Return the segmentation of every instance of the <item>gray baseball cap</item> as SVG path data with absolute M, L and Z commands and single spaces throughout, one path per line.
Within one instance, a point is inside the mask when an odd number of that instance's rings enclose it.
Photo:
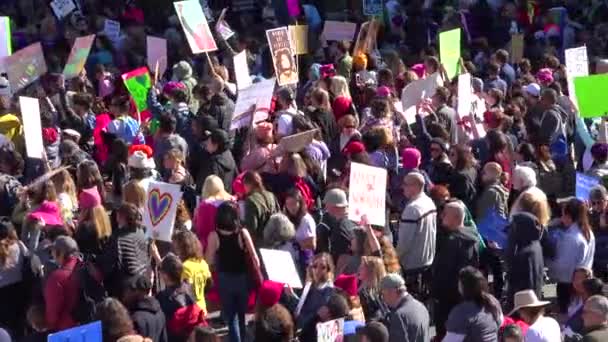
M 337 207 L 344 207 L 348 206 L 348 201 L 346 193 L 341 189 L 339 189 L 335 188 L 330 190 L 325 194 L 323 202 L 327 205 L 333 205 Z

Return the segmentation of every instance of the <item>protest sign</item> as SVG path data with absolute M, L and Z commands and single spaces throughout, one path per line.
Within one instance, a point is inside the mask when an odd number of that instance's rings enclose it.
M 298 81 L 298 72 L 296 62 L 294 61 L 293 54 L 294 49 L 292 49 L 290 35 L 287 27 L 281 27 L 275 29 L 267 30 L 266 34 L 273 60 L 273 63 L 275 72 L 279 86 L 297 83 Z
M 451 79 L 457 75 L 458 71 L 460 55 L 461 35 L 461 29 L 457 28 L 452 30 L 441 32 L 439 36 L 440 52 L 440 59 L 446 71 L 448 78 Z
M 214 40 L 199 1 L 193 0 L 174 2 L 175 9 L 189 44 L 193 53 L 196 54 L 217 50 L 217 46 Z
M 137 69 L 130 72 L 126 73 L 121 76 L 126 87 L 134 101 L 137 107 L 137 109 L 140 113 L 147 109 L 147 99 L 149 90 L 152 86 L 152 81 L 149 73 L 147 67 L 142 67 Z
M 405 120 L 410 124 L 415 123 L 416 106 L 422 99 L 432 97 L 438 87 L 443 85 L 443 81 L 438 73 L 434 73 L 428 76 L 424 79 L 414 81 L 407 85 L 402 91 L 401 100 L 403 108 L 403 115 L 405 116 Z
M 349 195 L 348 218 L 358 223 L 365 214 L 372 225 L 385 226 L 386 214 L 385 210 L 386 206 L 386 197 L 387 171 L 383 168 L 373 167 L 358 163 L 351 163 L 350 177 L 349 182 Z
M 149 70 L 156 70 L 158 64 L 158 75 L 155 75 L 156 79 L 160 79 L 165 72 L 167 68 L 167 43 L 166 39 L 151 36 L 147 36 L 147 63 Z
M 49 335 L 46 342 L 73 342 L 77 341 L 98 342 L 102 342 L 102 330 L 101 321 L 95 321 L 97 322 L 90 323 L 54 333 Z
M 361 25 L 355 44 L 353 52 L 353 56 L 369 53 L 376 48 L 376 40 L 377 34 L 379 27 L 379 21 L 371 19 L 373 20 L 366 22 Z
M 218 22 L 216 25 L 216 30 L 224 40 L 227 40 L 235 34 L 235 32 L 231 29 L 227 23 L 222 21 L 223 22 Z
M 67 16 L 73 11 L 77 8 L 72 0 L 53 0 L 50 4 L 51 7 L 56 17 L 60 20 Z
M 496 210 L 492 209 L 481 219 L 477 225 L 477 228 L 480 235 L 487 240 L 495 242 L 498 245 L 500 249 L 504 249 L 506 247 L 508 239 L 508 235 L 505 229 L 509 223 L 507 219 L 498 214 Z
M 293 44 L 293 49 L 296 55 L 308 54 L 308 25 L 289 25 L 289 29 L 291 40 Z
M 42 47 L 40 43 L 35 43 L 16 52 L 9 56 L 5 57 L 4 61 L 4 65 L 6 69 L 10 86 L 13 92 L 14 93 L 35 81 L 47 72 L 47 66 L 44 57 Z
M 283 137 L 280 141 L 278 147 L 280 151 L 284 152 L 295 153 L 299 152 L 305 148 L 308 144 L 312 143 L 314 137 L 318 130 L 316 129 L 311 130 Z
M 143 220 L 144 225 L 147 229 L 147 234 L 154 239 L 168 242 L 172 242 L 172 237 L 177 207 L 182 197 L 181 186 L 177 184 L 173 184 L 151 181 L 148 186 L 146 193 Z
M 383 1 L 381 0 L 363 0 L 363 14 L 367 16 L 377 16 L 382 15 L 383 11 Z
M 44 149 L 42 137 L 42 132 L 40 116 L 40 110 L 39 101 L 37 98 L 25 97 L 19 97 L 20 109 L 22 116 L 25 141 L 27 156 L 31 158 L 42 159 L 43 157 Z
M 576 180 L 575 193 L 577 198 L 583 201 L 589 201 L 589 194 L 592 188 L 599 184 L 600 184 L 600 179 L 577 172 L 576 175 Z
M 76 77 L 81 73 L 84 68 L 87 59 L 93 43 L 95 39 L 95 35 L 90 35 L 83 37 L 78 37 L 75 41 L 63 71 L 63 74 L 66 80 Z
M 608 113 L 608 102 L 603 98 L 608 92 L 608 74 L 602 74 L 600 75 L 582 76 L 574 78 L 574 83 L 575 93 L 578 105 L 579 115 L 584 118 L 602 117 Z
M 114 20 L 106 19 L 104 22 L 104 27 L 103 31 L 106 36 L 113 42 L 117 42 L 120 37 L 120 31 L 121 27 L 119 22 Z
M 317 342 L 342 342 L 344 338 L 344 318 L 338 319 L 322 323 L 316 323 L 317 337 Z
M 256 107 L 253 121 L 255 122 L 267 119 L 276 81 L 275 77 L 253 84 L 245 89 L 239 91 L 235 107 L 234 114 L 231 125 L 231 130 L 249 126 L 251 123 L 251 107 L 254 106 Z
M 294 262 L 292 255 L 288 251 L 269 249 L 260 249 L 260 254 L 269 280 L 289 285 L 290 287 L 298 289 L 302 287 L 302 283 Z
M 510 51 L 510 59 L 512 64 L 515 64 L 520 62 L 523 57 L 524 51 L 524 34 L 513 34 L 512 36 L 511 34 Z
M 467 125 L 463 119 L 468 118 L 472 107 L 472 98 L 471 75 L 467 73 L 459 75 L 458 80 L 458 99 L 456 116 L 457 114 L 457 126 L 456 143 L 466 142 L 471 139 L 471 133 Z
M 245 50 L 233 56 L 233 62 L 234 68 L 237 87 L 239 91 L 248 87 L 252 84 L 251 75 L 250 77 L 249 70 L 247 60 L 247 54 Z
M 12 38 L 10 24 L 10 17 L 0 17 L 0 58 L 11 55 L 12 53 Z
M 566 74 L 569 96 L 574 105 L 578 107 L 578 102 L 575 93 L 573 79 L 580 76 L 589 76 L 589 68 L 587 52 L 586 46 L 576 48 L 566 49 L 565 52 Z
M 357 24 L 349 22 L 329 21 L 325 21 L 324 27 L 322 35 L 326 41 L 353 41 L 355 33 L 357 28 Z

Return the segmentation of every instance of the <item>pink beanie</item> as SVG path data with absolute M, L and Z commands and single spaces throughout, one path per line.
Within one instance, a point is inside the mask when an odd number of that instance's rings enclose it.
M 415 72 L 419 79 L 420 77 L 420 79 L 424 78 L 425 74 L 425 68 L 424 64 L 416 64 L 411 67 L 411 70 Z
M 404 168 L 407 169 L 414 169 L 419 167 L 421 160 L 421 154 L 419 150 L 413 147 L 407 147 L 409 148 L 405 148 L 402 152 L 402 163 Z

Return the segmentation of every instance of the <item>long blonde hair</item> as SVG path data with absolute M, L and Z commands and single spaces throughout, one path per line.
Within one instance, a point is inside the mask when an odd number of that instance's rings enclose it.
M 335 76 L 331 78 L 330 87 L 330 91 L 334 97 L 344 96 L 350 99 L 352 98 L 349 90 L 349 86 L 347 81 L 345 77 L 341 76 Z
M 143 207 L 145 204 L 145 190 L 136 180 L 132 180 L 127 183 L 124 187 L 122 196 L 123 202 L 130 203 L 134 205 L 139 208 Z
M 70 173 L 66 170 L 62 170 L 53 176 L 52 179 L 57 194 L 63 193 L 67 194 L 74 205 L 78 203 L 76 192 L 76 186 L 74 181 Z
M 521 195 L 521 197 L 519 201 L 521 210 L 535 215 L 539 222 L 543 227 L 546 227 L 551 217 L 551 211 L 549 205 L 547 201 L 537 196 L 531 192 L 526 192 Z
M 222 179 L 215 175 L 209 175 L 205 180 L 202 189 L 201 200 L 231 200 L 232 196 L 226 191 Z
M 361 266 L 365 268 L 369 276 L 368 281 L 361 281 L 361 287 L 370 290 L 374 291 L 378 291 L 380 287 L 380 283 L 382 279 L 386 274 L 384 262 L 381 258 L 372 256 L 363 256 L 361 260 Z
M 335 270 L 333 261 L 331 255 L 327 253 L 323 252 L 318 254 L 314 256 L 310 264 L 307 269 L 307 281 L 315 284 L 315 282 L 312 273 L 312 268 L 315 263 L 320 261 L 324 263 L 326 268 L 327 274 L 326 279 L 321 280 L 321 282 L 326 282 L 330 281 L 333 282 L 334 278 Z
M 112 233 L 112 229 L 109 217 L 105 209 L 101 204 L 92 208 L 82 209 L 80 215 L 79 221 L 82 222 L 89 221 L 94 224 L 98 239 L 104 239 L 109 237 Z

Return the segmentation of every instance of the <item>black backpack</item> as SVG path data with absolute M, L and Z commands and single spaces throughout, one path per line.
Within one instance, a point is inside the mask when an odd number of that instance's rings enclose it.
M 79 261 L 75 267 L 72 276 L 78 277 L 79 286 L 77 302 L 71 314 L 73 319 L 80 324 L 84 324 L 92 322 L 95 320 L 96 312 L 96 305 L 108 297 L 102 281 L 97 280 L 95 274 L 98 273 L 95 265 L 89 261 Z

